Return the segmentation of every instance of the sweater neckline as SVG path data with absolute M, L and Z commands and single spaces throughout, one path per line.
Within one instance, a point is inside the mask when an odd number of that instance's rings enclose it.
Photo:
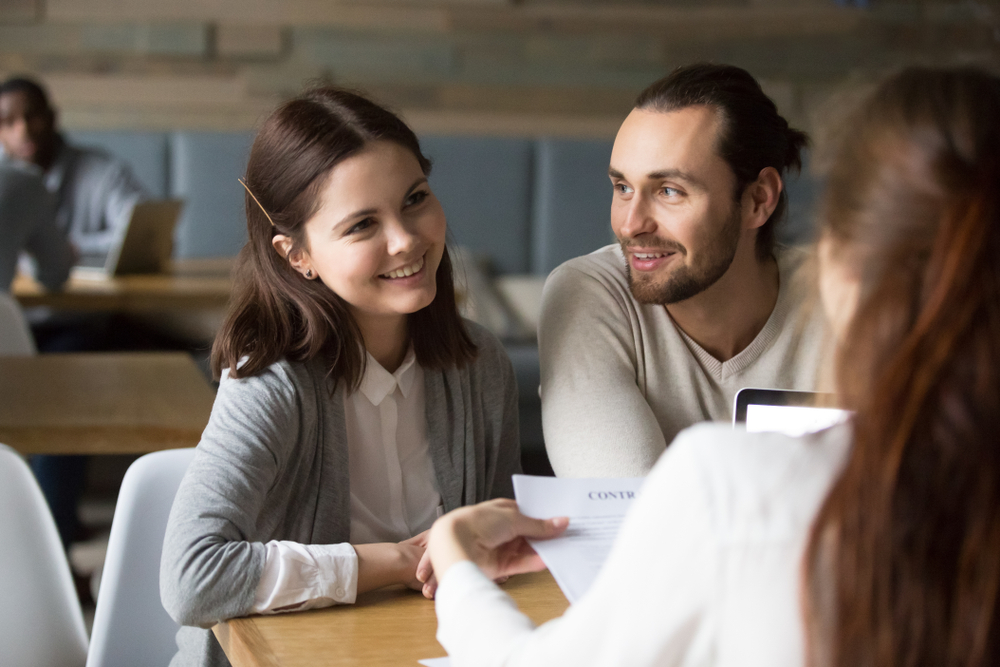
M 727 361 L 720 361 L 700 345 L 676 324 L 664 305 L 664 312 L 700 363 L 706 370 L 720 381 L 724 381 L 735 375 L 739 374 L 755 362 L 780 334 L 789 309 L 789 268 L 781 255 L 776 252 L 779 269 L 779 278 L 778 295 L 773 309 L 765 324 L 748 346 Z

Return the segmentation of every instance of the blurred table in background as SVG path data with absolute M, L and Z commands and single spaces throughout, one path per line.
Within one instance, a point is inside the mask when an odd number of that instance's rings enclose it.
M 357 603 L 303 612 L 232 619 L 214 626 L 213 630 L 233 667 L 303 667 L 317 665 L 332 667 L 382 667 L 417 666 L 417 660 L 443 656 L 446 652 L 436 640 L 437 621 L 433 602 L 416 592 L 400 587 L 393 587 L 359 595 Z M 548 571 L 514 576 L 502 587 L 537 625 L 563 614 L 570 605 Z
M 103 279 L 72 278 L 61 292 L 47 292 L 33 279 L 22 274 L 15 278 L 11 291 L 23 308 L 45 307 L 57 311 L 112 312 L 127 313 L 168 334 L 199 343 L 210 341 L 220 325 L 232 286 L 230 274 L 234 259 L 229 258 L 173 260 L 170 272 L 159 274 L 135 274 Z
M 48 354 L 31 357 L 0 357 L 0 441 L 25 454 L 126 454 L 195 446 L 208 420 L 214 400 L 214 391 L 190 356 L 181 352 L 157 353 L 102 353 Z

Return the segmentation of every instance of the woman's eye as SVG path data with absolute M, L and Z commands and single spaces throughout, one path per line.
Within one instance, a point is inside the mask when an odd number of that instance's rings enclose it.
M 348 235 L 358 233 L 366 230 L 372 226 L 375 221 L 371 218 L 366 218 L 353 225 L 347 232 Z
M 419 190 L 410 194 L 404 202 L 404 206 L 413 206 L 421 203 L 426 200 L 430 193 L 427 191 Z

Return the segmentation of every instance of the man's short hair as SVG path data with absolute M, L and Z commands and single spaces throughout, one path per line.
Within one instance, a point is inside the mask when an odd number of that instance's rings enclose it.
M 44 109 L 53 110 L 46 90 L 38 82 L 26 77 L 20 76 L 7 79 L 0 84 L 0 95 L 16 92 L 23 92 L 44 104 Z
M 637 98 L 634 108 L 662 112 L 669 112 L 696 105 L 706 105 L 716 109 L 722 121 L 717 147 L 720 155 L 732 169 L 737 181 L 735 196 L 738 202 L 746 186 L 756 180 L 761 170 L 767 167 L 774 167 L 783 177 L 790 168 L 801 169 L 801 151 L 808 143 L 808 135 L 791 127 L 779 113 L 773 101 L 765 95 L 756 79 L 745 70 L 731 65 L 700 63 L 677 68 L 670 74 L 647 87 Z M 785 215 L 787 208 L 787 194 L 783 188 L 777 205 L 768 220 L 758 230 L 756 241 L 756 256 L 762 260 L 772 256 L 775 240 L 775 227 Z

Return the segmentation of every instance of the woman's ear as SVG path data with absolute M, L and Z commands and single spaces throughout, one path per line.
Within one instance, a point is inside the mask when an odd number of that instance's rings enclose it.
M 272 245 L 277 253 L 282 257 L 288 260 L 292 268 L 308 279 L 312 279 L 316 275 L 311 266 L 311 261 L 308 252 L 300 248 L 296 248 L 291 238 L 285 235 L 277 234 L 272 239 Z

